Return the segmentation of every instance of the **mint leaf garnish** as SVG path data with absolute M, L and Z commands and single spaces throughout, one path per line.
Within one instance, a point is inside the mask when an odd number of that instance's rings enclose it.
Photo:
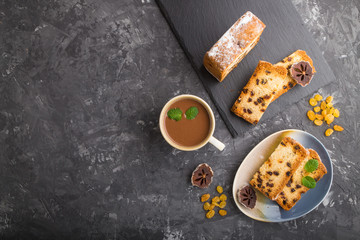
M 302 178 L 302 185 L 303 185 L 308 188 L 315 188 L 316 186 L 316 182 L 313 178 L 309 176 L 306 176 Z
M 178 108 L 172 108 L 174 109 L 170 109 L 167 113 L 167 115 L 170 119 L 178 121 L 182 119 L 182 111 Z
M 308 172 L 310 173 L 314 171 L 318 168 L 319 162 L 318 164 L 318 160 L 314 159 L 310 159 L 310 161 L 309 159 L 305 165 L 304 169 Z
M 198 108 L 196 107 L 190 107 L 186 112 L 185 114 L 187 119 L 191 120 L 195 118 L 198 114 Z

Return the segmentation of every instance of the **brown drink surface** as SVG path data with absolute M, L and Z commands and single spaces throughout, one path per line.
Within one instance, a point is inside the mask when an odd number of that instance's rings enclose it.
M 173 108 L 180 108 L 183 113 L 181 120 L 178 121 L 170 119 L 166 114 L 165 121 L 165 127 L 169 137 L 175 142 L 180 145 L 185 146 L 194 146 L 199 144 L 209 135 L 210 127 L 210 119 L 207 110 L 202 105 L 202 104 L 192 99 L 182 99 L 172 104 L 167 110 L 168 111 Z M 190 120 L 186 118 L 185 113 L 190 107 L 197 107 L 199 111 L 198 115 L 194 119 Z

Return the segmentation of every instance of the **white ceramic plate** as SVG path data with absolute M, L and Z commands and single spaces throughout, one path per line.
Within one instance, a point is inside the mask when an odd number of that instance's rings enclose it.
M 296 219 L 310 212 L 318 206 L 323 200 L 329 191 L 331 186 L 333 175 L 333 170 L 331 161 L 328 152 L 320 141 L 312 135 L 303 131 L 294 129 L 290 129 L 277 132 L 269 136 L 262 141 L 255 147 L 251 151 L 242 162 L 236 174 L 233 185 L 233 197 L 239 209 L 246 215 L 256 220 L 267 222 L 281 222 Z M 275 201 L 272 201 L 256 190 L 257 199 L 256 206 L 252 209 L 247 208 L 238 202 L 236 195 L 239 189 L 249 184 L 249 182 L 254 174 L 275 149 L 282 139 L 287 136 L 288 136 L 294 139 L 300 143 L 306 148 L 313 148 L 319 155 L 328 172 L 322 179 L 318 181 L 316 187 L 306 192 L 292 209 L 288 211 L 283 210 Z

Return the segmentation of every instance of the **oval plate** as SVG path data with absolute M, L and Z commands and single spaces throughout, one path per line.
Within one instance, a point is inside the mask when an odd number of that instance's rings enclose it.
M 246 215 L 256 220 L 267 222 L 281 222 L 295 219 L 305 215 L 313 210 L 322 202 L 329 191 L 332 183 L 333 173 L 332 164 L 328 152 L 320 141 L 312 135 L 304 131 L 293 129 L 283 130 L 270 135 L 253 148 L 243 161 L 236 174 L 233 185 L 233 197 L 239 209 Z M 257 199 L 256 206 L 252 209 L 247 208 L 238 202 L 236 194 L 239 189 L 248 184 L 254 174 L 269 157 L 283 138 L 288 136 L 294 139 L 300 143 L 306 148 L 312 148 L 318 153 L 323 163 L 326 167 L 328 173 L 324 175 L 322 179 L 318 181 L 315 188 L 308 191 L 303 195 L 299 201 L 291 210 L 287 211 L 283 210 L 275 201 L 272 201 L 256 190 Z

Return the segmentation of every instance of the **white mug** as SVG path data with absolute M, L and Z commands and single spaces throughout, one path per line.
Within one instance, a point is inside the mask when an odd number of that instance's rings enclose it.
M 168 101 L 163 108 L 161 112 L 159 120 L 160 130 L 165 140 L 173 147 L 183 151 L 191 151 L 199 149 L 205 145 L 209 142 L 221 151 L 225 148 L 225 145 L 213 136 L 215 128 L 215 120 L 213 112 L 208 104 L 202 99 L 194 95 L 184 94 L 185 95 L 180 95 L 173 98 Z M 167 133 L 165 127 L 165 119 L 167 115 L 167 111 L 172 104 L 183 99 L 191 99 L 196 101 L 202 105 L 206 109 L 210 119 L 210 130 L 206 138 L 200 143 L 194 146 L 186 146 L 180 145 L 172 140 L 170 136 Z

